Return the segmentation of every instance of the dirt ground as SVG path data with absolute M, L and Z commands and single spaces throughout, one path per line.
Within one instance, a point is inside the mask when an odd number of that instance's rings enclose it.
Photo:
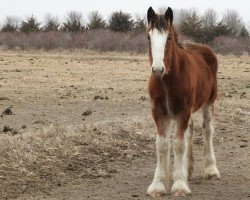
M 150 113 L 149 98 L 147 92 L 147 81 L 151 71 L 147 59 L 147 55 L 141 55 L 113 53 L 102 53 L 84 51 L 72 52 L 14 52 L 0 51 L 0 199 L 27 199 L 90 200 L 131 199 L 153 199 L 146 195 L 146 190 L 152 180 L 156 162 L 155 151 L 155 128 Z M 200 113 L 195 114 L 194 119 L 195 130 L 194 147 L 195 164 L 193 177 L 190 183 L 191 195 L 182 199 L 250 199 L 250 158 L 249 154 L 250 112 L 250 56 L 219 56 L 219 96 L 216 107 L 214 142 L 215 152 L 221 176 L 221 180 L 203 180 L 203 141 L 201 133 L 201 127 L 202 121 Z M 174 199 L 170 193 L 158 199 Z M 173 166 L 173 152 L 171 152 L 171 174 Z M 174 136 L 174 125 L 171 131 Z

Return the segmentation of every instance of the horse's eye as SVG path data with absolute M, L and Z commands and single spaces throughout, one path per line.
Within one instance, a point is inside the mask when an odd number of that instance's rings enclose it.
M 148 35 L 147 39 L 150 40 L 150 36 Z

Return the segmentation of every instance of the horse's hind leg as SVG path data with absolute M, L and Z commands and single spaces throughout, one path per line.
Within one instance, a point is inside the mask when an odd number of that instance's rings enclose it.
M 163 194 L 167 193 L 168 186 L 169 182 L 169 164 L 170 150 L 169 133 L 168 133 L 171 121 L 168 119 L 164 110 L 164 106 L 160 104 L 153 106 L 152 110 L 153 118 L 154 118 L 157 129 L 156 147 L 157 153 L 157 165 L 155 171 L 153 182 L 151 184 L 148 188 L 147 192 L 149 195 L 154 197 L 163 195 Z
M 193 125 L 194 127 L 193 123 L 193 119 L 190 119 L 189 128 L 188 143 L 188 156 L 187 154 L 188 160 L 188 180 L 190 180 L 192 176 L 193 170 L 193 165 L 194 161 L 193 154 L 193 130 L 194 128 Z
M 204 146 L 204 150 L 205 168 L 205 172 L 204 176 L 206 179 L 213 178 L 220 178 L 220 175 L 216 165 L 216 159 L 214 154 L 213 145 L 213 133 L 214 129 L 213 124 L 213 119 L 212 106 L 204 106 L 202 110 L 203 112 L 203 128 Z

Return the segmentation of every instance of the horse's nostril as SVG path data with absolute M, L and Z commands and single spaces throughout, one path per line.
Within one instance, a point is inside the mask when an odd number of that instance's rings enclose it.
M 155 74 L 154 67 L 152 67 L 152 73 Z
M 164 68 L 162 66 L 161 75 L 164 71 Z

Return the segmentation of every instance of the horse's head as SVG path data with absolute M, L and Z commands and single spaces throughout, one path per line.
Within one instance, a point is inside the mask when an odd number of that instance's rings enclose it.
M 151 6 L 148 10 L 147 14 L 148 24 L 148 28 L 147 30 L 149 42 L 149 55 L 150 63 L 152 68 L 152 72 L 155 76 L 160 77 L 161 77 L 165 74 L 167 74 L 170 70 L 171 62 L 170 64 L 171 58 L 171 48 L 173 48 L 172 41 L 173 31 L 172 29 L 173 13 L 172 9 L 169 7 L 166 11 L 164 15 L 160 15 L 155 13 Z

